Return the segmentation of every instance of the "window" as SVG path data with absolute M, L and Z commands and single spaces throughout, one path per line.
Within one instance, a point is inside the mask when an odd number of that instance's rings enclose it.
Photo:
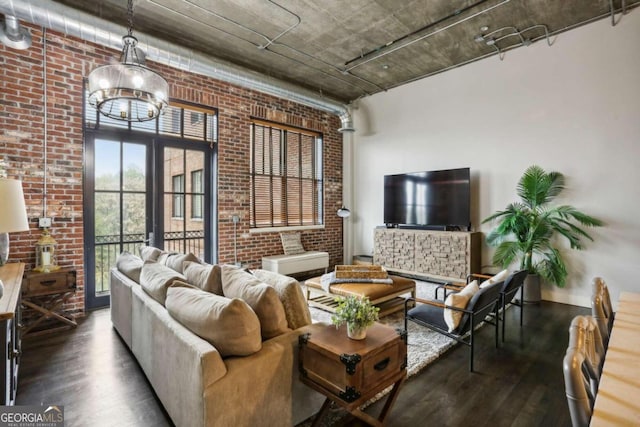
M 203 170 L 202 169 L 198 170 L 195 170 L 191 172 L 191 219 L 203 219 L 203 200 L 204 194 L 203 183 Z
M 172 218 L 184 218 L 184 174 L 174 175 L 172 178 L 172 191 L 173 195 L 172 212 Z
M 322 178 L 322 138 L 320 133 L 255 120 L 252 124 L 251 157 L 251 228 L 322 225 L 322 216 L 323 183 Z

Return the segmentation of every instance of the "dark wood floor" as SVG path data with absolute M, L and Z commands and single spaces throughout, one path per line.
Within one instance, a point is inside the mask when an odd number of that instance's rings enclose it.
M 588 313 L 587 308 L 544 302 L 537 306 L 526 306 L 524 333 L 517 328 L 517 308 L 508 309 L 506 344 L 495 350 L 492 327 L 483 327 L 477 337 L 476 372 L 468 373 L 468 347 L 456 346 L 419 374 L 406 382 L 388 419 L 388 425 L 393 427 L 412 426 L 570 426 L 561 366 L 568 339 L 568 327 L 573 316 Z M 42 404 L 64 405 L 66 426 L 166 426 L 172 424 L 134 358 L 111 326 L 108 309 L 88 313 L 75 330 L 24 340 L 17 403 L 21 405 Z M 360 423 L 346 416 L 338 426 L 354 426 Z M 381 401 L 366 409 L 376 415 L 383 405 Z

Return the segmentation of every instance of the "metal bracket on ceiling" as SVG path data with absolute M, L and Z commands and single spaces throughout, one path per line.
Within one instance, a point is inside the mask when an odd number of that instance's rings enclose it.
M 621 5 L 621 15 L 617 22 L 616 21 L 615 16 L 615 12 L 616 10 L 613 3 L 613 0 L 609 0 L 610 9 L 611 13 L 611 25 L 614 26 L 618 23 L 619 23 L 622 18 L 622 15 L 624 15 L 627 13 L 626 4 L 626 0 L 622 0 Z
M 545 37 L 549 46 L 552 46 L 553 42 L 550 37 L 548 27 L 542 24 L 538 24 L 526 28 L 522 30 L 518 30 L 516 27 L 511 26 L 498 29 L 486 34 L 480 34 L 474 37 L 475 42 L 483 42 L 488 46 L 492 46 L 498 53 L 500 60 L 504 59 L 507 50 L 522 46 L 528 46 L 532 44 L 535 39 L 525 38 L 523 34 L 533 29 L 539 28 L 543 28 L 545 33 Z M 513 44 L 502 49 L 496 44 L 499 42 L 510 37 L 519 37 L 519 43 Z M 498 37 L 491 37 L 497 34 L 503 33 L 508 30 L 509 32 Z

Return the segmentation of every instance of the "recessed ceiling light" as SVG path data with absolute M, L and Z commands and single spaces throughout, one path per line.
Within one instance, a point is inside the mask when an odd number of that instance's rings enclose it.
M 487 31 L 490 28 L 487 26 L 482 26 L 481 25 L 480 30 L 483 32 Z
M 386 70 L 389 69 L 389 65 L 387 64 L 383 64 L 382 67 L 382 69 Z

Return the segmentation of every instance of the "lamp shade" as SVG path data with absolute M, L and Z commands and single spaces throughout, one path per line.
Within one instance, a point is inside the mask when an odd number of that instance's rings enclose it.
M 21 181 L 9 179 L 0 178 L 0 233 L 4 233 L 25 231 L 29 231 L 29 226 L 26 211 L 24 196 Z

